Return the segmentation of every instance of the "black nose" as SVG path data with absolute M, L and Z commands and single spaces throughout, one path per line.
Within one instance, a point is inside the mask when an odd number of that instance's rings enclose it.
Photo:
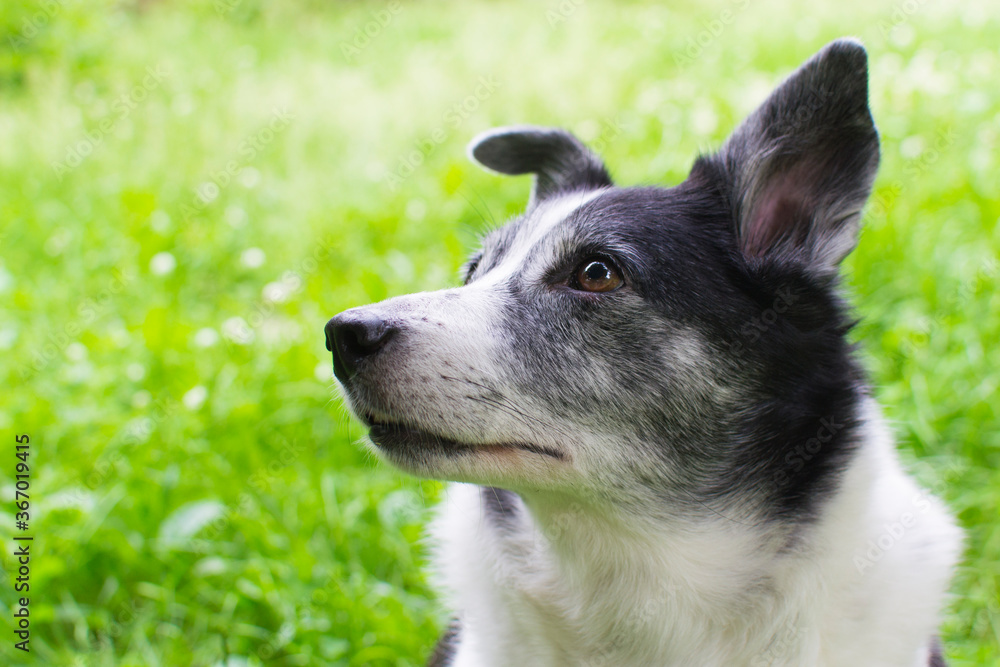
M 331 319 L 325 327 L 327 349 L 333 352 L 334 370 L 336 376 L 341 382 L 345 382 L 355 375 L 362 360 L 379 352 L 398 329 L 378 316 L 362 311 L 345 312 Z

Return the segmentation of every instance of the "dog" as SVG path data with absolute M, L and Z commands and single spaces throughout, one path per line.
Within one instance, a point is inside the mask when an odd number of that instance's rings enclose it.
M 879 160 L 879 137 L 868 106 L 867 53 L 860 43 L 844 38 L 830 43 L 786 79 L 730 136 L 717 153 L 698 157 L 685 181 L 673 187 L 615 187 L 603 162 L 567 131 L 529 126 L 501 128 L 479 135 L 470 145 L 471 158 L 497 173 L 534 175 L 526 213 L 487 235 L 466 266 L 462 287 L 404 296 L 345 311 L 327 322 L 325 334 L 347 405 L 367 428 L 371 447 L 388 463 L 414 475 L 452 481 L 433 527 L 438 577 L 456 616 L 428 663 L 435 666 L 726 666 L 921 667 L 945 665 L 935 630 L 963 536 L 940 501 L 919 488 L 903 468 L 847 335 L 853 323 L 839 289 L 838 266 L 858 241 L 862 207 L 870 193 Z

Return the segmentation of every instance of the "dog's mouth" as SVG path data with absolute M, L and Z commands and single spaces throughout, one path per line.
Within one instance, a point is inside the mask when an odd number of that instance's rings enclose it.
M 437 434 L 399 422 L 386 421 L 366 412 L 361 418 L 369 430 L 369 438 L 380 450 L 392 456 L 409 458 L 417 454 L 436 454 L 449 457 L 466 456 L 482 453 L 501 453 L 513 451 L 522 451 L 562 461 L 566 456 L 560 451 L 547 447 L 525 442 L 509 442 L 482 444 L 472 444 Z

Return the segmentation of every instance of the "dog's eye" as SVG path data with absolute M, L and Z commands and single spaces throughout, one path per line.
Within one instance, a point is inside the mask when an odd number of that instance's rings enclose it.
M 609 292 L 618 288 L 623 284 L 623 279 L 610 261 L 603 258 L 591 258 L 584 261 L 576 270 L 570 286 L 576 289 L 589 292 Z

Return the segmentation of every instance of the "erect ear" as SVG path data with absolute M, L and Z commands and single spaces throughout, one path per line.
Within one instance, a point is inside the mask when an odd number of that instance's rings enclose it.
M 861 43 L 846 38 L 830 43 L 783 82 L 760 107 L 745 120 L 710 161 L 721 167 L 736 221 L 740 249 L 749 258 L 781 258 L 800 263 L 816 275 L 835 275 L 839 263 L 857 244 L 861 210 L 870 192 L 879 159 L 878 135 L 868 107 L 867 55 Z
M 493 129 L 476 136 L 469 144 L 468 151 L 471 158 L 483 166 L 499 173 L 514 175 L 532 173 L 536 176 L 528 208 L 553 195 L 566 192 L 611 187 L 612 181 L 602 161 L 570 133 L 560 129 L 530 126 L 513 126 Z

